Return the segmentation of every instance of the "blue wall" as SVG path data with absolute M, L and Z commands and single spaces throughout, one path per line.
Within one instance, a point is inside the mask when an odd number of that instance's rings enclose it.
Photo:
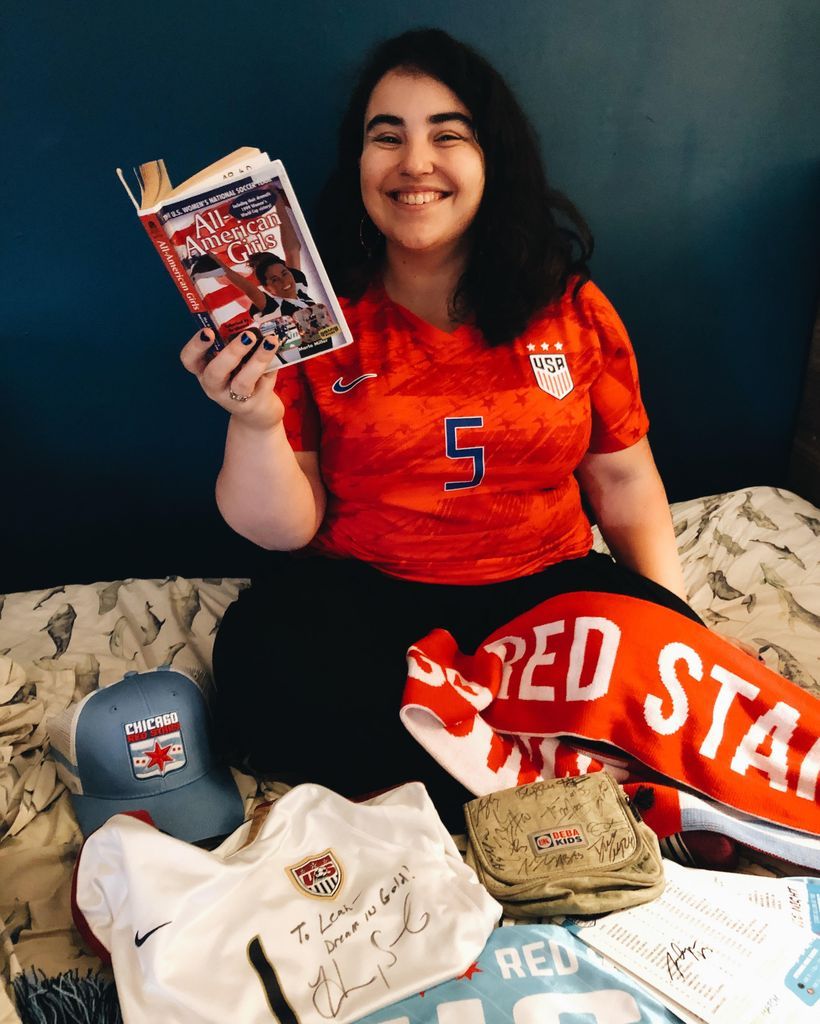
M 238 145 L 256 145 L 283 159 L 308 212 L 323 180 L 351 73 L 370 44 L 413 25 L 438 25 L 480 48 L 510 79 L 537 127 L 552 179 L 579 204 L 597 236 L 594 277 L 616 304 L 634 339 L 652 423 L 652 442 L 672 500 L 758 483 L 783 484 L 817 293 L 820 141 L 820 8 L 815 0 L 648 0 L 416 1 L 411 7 L 367 0 L 355 3 L 173 2 L 128 8 L 52 1 L 3 16 L 2 92 L 6 102 L 4 212 L 0 427 L 3 439 L 0 591 L 127 576 L 245 574 L 256 554 L 220 522 L 212 496 L 224 438 L 225 414 L 205 400 L 176 357 L 194 325 L 138 223 L 113 170 L 162 155 L 177 181 Z

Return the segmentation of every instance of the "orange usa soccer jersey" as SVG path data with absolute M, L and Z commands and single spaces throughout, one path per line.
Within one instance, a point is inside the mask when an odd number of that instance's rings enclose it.
M 464 324 L 451 333 L 438 329 L 389 299 L 381 285 L 374 285 L 358 303 L 343 306 L 356 343 L 278 374 L 276 389 L 286 406 L 285 429 L 295 451 L 318 451 L 329 502 L 325 518 L 312 547 L 323 554 L 360 559 L 392 575 L 427 583 L 480 584 L 512 579 L 589 552 L 592 537 L 573 472 L 586 454 L 617 451 L 635 444 L 648 430 L 632 347 L 620 319 L 604 295 L 588 281 L 573 302 L 570 288 L 564 298 L 533 318 L 525 333 L 510 345 L 490 348 L 476 327 Z

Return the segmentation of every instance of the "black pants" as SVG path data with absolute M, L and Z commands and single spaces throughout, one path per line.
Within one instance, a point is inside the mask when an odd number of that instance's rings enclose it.
M 464 653 L 472 653 L 493 630 L 552 595 L 581 590 L 627 594 L 670 607 L 700 622 L 697 616 L 684 602 L 662 587 L 615 564 L 610 558 L 593 552 L 584 558 L 562 563 L 534 575 L 485 586 L 458 586 L 416 583 L 388 577 L 360 562 L 284 556 L 274 562 L 274 571 L 254 582 L 227 611 L 215 639 L 216 730 L 225 756 L 232 764 L 289 781 L 315 781 L 351 797 L 414 779 L 424 782 L 448 829 L 463 831 L 462 805 L 471 795 L 436 763 L 403 728 L 398 712 L 406 676 L 406 649 L 437 625 L 450 630 Z

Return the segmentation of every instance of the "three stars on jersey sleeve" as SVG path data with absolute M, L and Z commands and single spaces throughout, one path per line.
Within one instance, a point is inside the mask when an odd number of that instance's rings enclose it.
M 527 350 L 531 352 L 535 351 L 537 347 L 546 352 L 550 351 L 550 344 L 546 342 L 542 342 L 539 347 L 532 343 L 527 344 Z M 561 352 L 563 349 L 563 344 L 560 342 L 555 342 L 553 346 L 556 352 Z

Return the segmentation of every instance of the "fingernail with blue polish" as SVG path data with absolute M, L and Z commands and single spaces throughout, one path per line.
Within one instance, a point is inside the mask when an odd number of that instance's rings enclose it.
M 200 340 L 204 343 L 209 343 L 212 339 L 210 334 L 207 330 L 202 330 L 199 336 Z
M 247 346 L 253 344 L 256 339 L 251 335 L 243 332 L 240 339 L 243 345 Z
M 272 351 L 275 347 L 273 343 L 267 340 L 263 341 L 263 348 L 268 351 Z

